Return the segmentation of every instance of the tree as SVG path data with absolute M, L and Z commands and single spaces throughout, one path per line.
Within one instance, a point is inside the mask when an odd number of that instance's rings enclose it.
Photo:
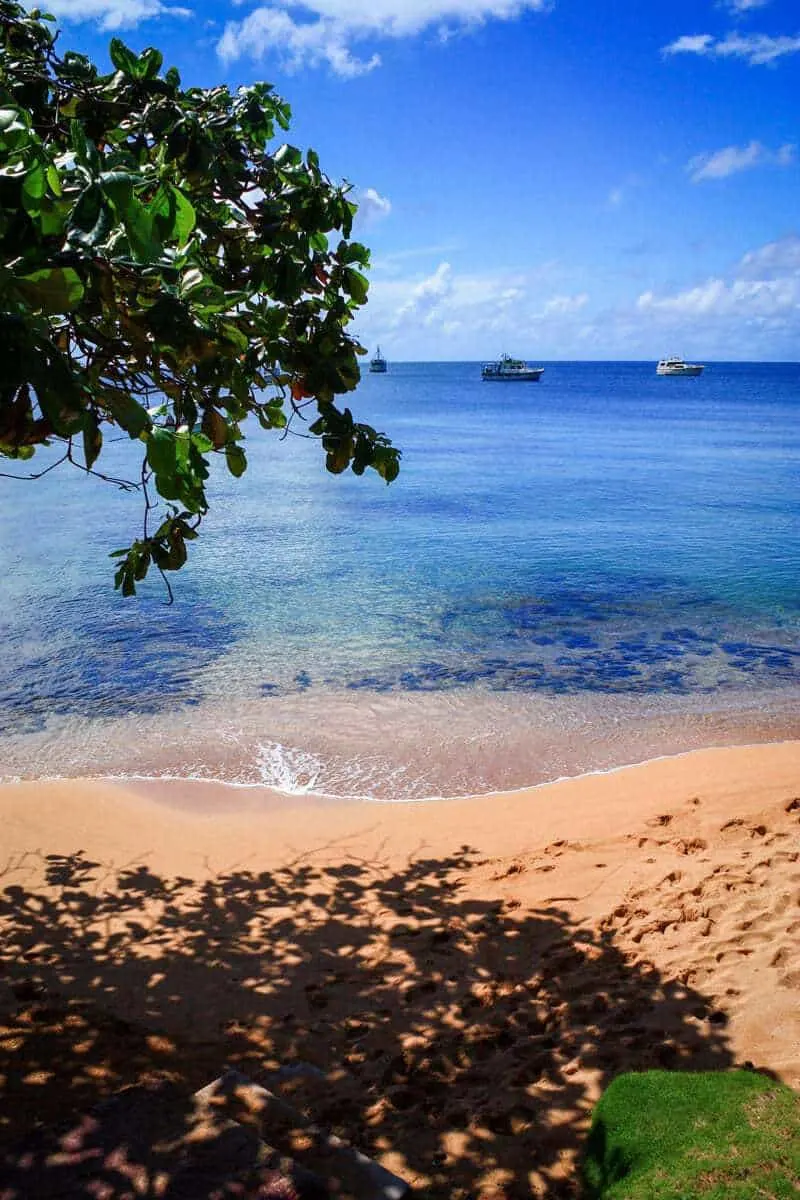
M 138 55 L 116 38 L 110 42 L 111 73 L 104 74 L 85 56 L 71 51 L 58 55 L 51 16 L 0 0 L 0 454 L 28 460 L 38 447 L 57 443 L 64 452 L 46 471 L 64 462 L 143 494 L 143 535 L 117 552 L 116 586 L 130 596 L 152 565 L 163 573 L 181 568 L 206 510 L 210 455 L 223 455 L 232 476 L 246 471 L 243 424 L 319 438 L 329 472 L 372 468 L 389 483 L 398 474 L 399 450 L 335 401 L 358 384 L 360 347 L 346 328 L 367 295 L 368 250 L 350 237 L 356 206 L 321 170 L 316 152 L 272 145 L 277 130 L 288 130 L 290 110 L 266 83 L 240 88 L 184 88 L 174 66 L 162 74 L 162 54 L 150 47 Z M 129 440 L 137 463 L 132 479 L 111 479 L 97 468 L 105 438 L 114 433 Z

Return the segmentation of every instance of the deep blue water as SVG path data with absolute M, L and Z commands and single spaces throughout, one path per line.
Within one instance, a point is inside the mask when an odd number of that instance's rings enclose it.
M 336 759 L 340 777 L 368 746 L 390 772 L 411 770 L 403 755 L 447 755 L 424 775 L 445 790 L 468 786 L 455 769 L 458 739 L 471 744 L 487 728 L 481 709 L 500 703 L 519 736 L 507 750 L 517 767 L 487 772 L 482 784 L 530 782 L 534 766 L 521 751 L 527 729 L 538 745 L 569 738 L 573 751 L 551 756 L 581 767 L 597 761 L 574 750 L 577 731 L 621 711 L 691 722 L 695 713 L 755 711 L 762 722 L 800 696 L 800 365 L 713 364 L 700 379 L 658 379 L 653 364 L 551 363 L 540 384 L 482 383 L 476 364 L 391 364 L 387 376 L 366 376 L 351 403 L 356 414 L 388 433 L 403 450 L 403 472 L 390 488 L 376 477 L 326 477 L 319 447 L 307 440 L 252 433 L 249 471 L 240 482 L 215 472 L 212 510 L 186 570 L 175 577 L 176 604 L 167 608 L 157 577 L 132 601 L 113 592 L 109 551 L 136 537 L 141 522 L 138 498 L 62 469 L 29 485 L 1 479 L 3 590 L 0 713 L 6 775 L 93 772 L 196 773 L 251 780 L 267 745 L 314 753 L 314 777 L 326 779 L 324 761 Z M 108 467 L 124 473 L 128 443 L 110 446 Z M 412 737 L 413 712 L 427 715 Z

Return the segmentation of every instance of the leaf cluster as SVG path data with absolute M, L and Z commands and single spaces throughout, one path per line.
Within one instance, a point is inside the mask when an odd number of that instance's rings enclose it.
M 113 481 L 144 492 L 145 510 L 143 536 L 118 554 L 117 586 L 130 595 L 152 564 L 163 571 L 179 569 L 206 509 L 210 455 L 223 455 L 230 473 L 238 477 L 247 469 L 243 425 L 249 417 L 265 430 L 303 432 L 320 440 L 330 472 L 375 470 L 389 483 L 399 472 L 399 453 L 384 435 L 357 420 L 336 399 L 357 386 L 361 348 L 346 329 L 367 295 L 368 250 L 351 237 L 355 205 L 322 171 L 316 153 L 275 142 L 289 127 L 290 109 L 269 85 L 183 89 L 177 69 L 163 70 L 162 54 L 150 47 L 138 55 L 117 38 L 110 42 L 111 73 L 104 73 L 83 54 L 58 54 L 50 14 L 28 13 L 14 0 L 0 0 L 0 454 L 29 460 L 38 447 L 61 441 L 66 461 L 97 474 L 105 438 L 115 433 L 139 448 L 135 479 Z M 168 504 L 167 518 L 151 533 L 147 517 L 155 506 L 147 487 Z

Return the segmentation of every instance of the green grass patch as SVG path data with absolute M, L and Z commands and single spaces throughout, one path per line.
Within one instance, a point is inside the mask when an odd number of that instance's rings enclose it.
M 796 1200 L 800 1191 L 800 1096 L 789 1088 L 753 1071 L 695 1073 L 659 1071 L 621 1075 L 610 1085 L 595 1109 L 584 1164 L 584 1178 L 588 1200 L 764 1200 Z

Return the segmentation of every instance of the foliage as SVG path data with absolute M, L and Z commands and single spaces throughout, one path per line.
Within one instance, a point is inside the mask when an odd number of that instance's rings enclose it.
M 588 1197 L 597 1200 L 685 1200 L 702 1197 L 706 1200 L 754 1200 L 758 1197 L 795 1197 L 800 1170 L 800 1098 L 790 1089 L 754 1071 L 688 1073 L 657 1071 L 619 1076 L 604 1093 L 594 1113 L 585 1166 Z
M 206 508 L 210 455 L 220 455 L 237 478 L 246 470 L 243 424 L 248 417 L 266 430 L 295 431 L 310 407 L 314 419 L 302 431 L 320 440 L 329 472 L 376 470 L 388 483 L 398 474 L 399 453 L 388 440 L 335 402 L 359 382 L 357 355 L 363 351 L 345 329 L 366 298 L 368 251 L 350 238 L 356 205 L 322 173 L 317 155 L 285 144 L 271 148 L 277 130 L 288 129 L 290 109 L 264 82 L 231 93 L 227 87 L 183 89 L 175 67 L 162 73 L 162 55 L 151 47 L 138 55 L 116 38 L 109 44 L 113 71 L 104 75 L 88 58 L 72 51 L 58 55 L 51 16 L 0 0 L 0 454 L 28 460 L 38 447 L 60 442 L 64 461 L 94 473 L 110 433 L 130 439 L 137 463 L 133 479 L 113 481 L 142 492 L 146 506 L 143 535 L 117 554 L 116 584 L 129 596 L 153 563 L 161 572 L 181 568 Z M 153 487 L 168 506 L 152 532 Z

